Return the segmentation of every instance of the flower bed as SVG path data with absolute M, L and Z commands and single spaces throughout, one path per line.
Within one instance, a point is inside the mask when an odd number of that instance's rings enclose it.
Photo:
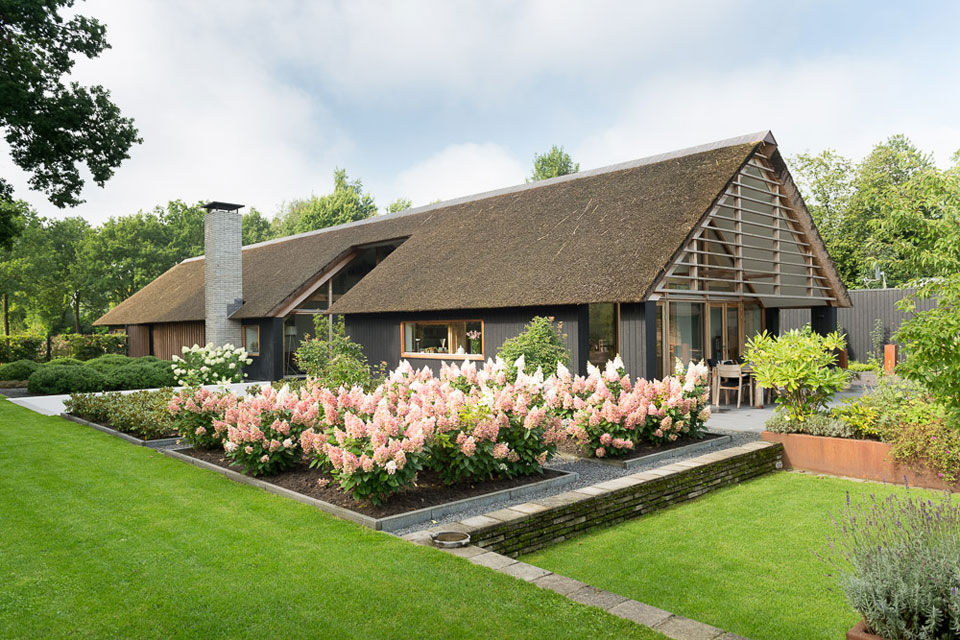
M 167 411 L 167 406 L 173 393 L 173 389 L 163 389 L 155 391 L 141 391 L 125 394 L 115 392 L 102 394 L 88 393 L 74 393 L 64 403 L 66 413 L 82 419 L 146 441 L 176 437 L 177 433 L 175 422 Z

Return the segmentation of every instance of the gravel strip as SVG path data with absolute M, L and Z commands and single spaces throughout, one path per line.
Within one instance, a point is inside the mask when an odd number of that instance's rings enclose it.
M 557 460 L 547 464 L 550 468 L 565 471 L 571 471 L 580 474 L 578 481 L 558 489 L 547 489 L 528 495 L 521 499 L 503 500 L 486 504 L 481 507 L 451 513 L 439 520 L 423 522 L 391 533 L 399 536 L 443 524 L 460 521 L 473 516 L 480 515 L 516 504 L 532 501 L 627 475 L 631 475 L 649 469 L 668 465 L 686 459 L 700 456 L 715 450 L 719 450 L 742 445 L 759 439 L 759 433 L 710 429 L 714 432 L 732 436 L 732 440 L 713 449 L 701 450 L 658 460 L 629 469 L 584 461 L 565 461 Z

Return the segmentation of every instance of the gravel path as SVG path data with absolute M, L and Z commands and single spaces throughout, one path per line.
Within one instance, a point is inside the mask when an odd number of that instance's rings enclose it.
M 545 489 L 518 499 L 506 499 L 474 508 L 451 513 L 436 521 L 427 521 L 392 532 L 398 536 L 442 524 L 459 521 L 476 515 L 480 515 L 516 504 L 531 501 L 643 471 L 652 468 L 664 466 L 689 458 L 700 456 L 709 451 L 700 449 L 686 454 L 678 452 L 678 455 L 661 459 L 629 469 L 587 461 L 571 461 L 557 460 L 547 464 L 550 468 L 578 473 L 580 476 L 576 482 L 559 488 Z M 731 436 L 732 440 L 716 446 L 716 450 L 739 446 L 748 442 L 758 440 L 759 434 L 751 432 L 730 431 L 712 428 L 711 432 Z

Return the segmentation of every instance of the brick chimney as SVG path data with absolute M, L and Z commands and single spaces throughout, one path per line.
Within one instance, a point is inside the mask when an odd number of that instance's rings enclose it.
M 205 295 L 205 341 L 219 347 L 228 344 L 241 345 L 241 322 L 229 318 L 243 305 L 242 276 L 242 242 L 240 205 L 214 201 L 203 205 L 207 212 L 204 219 L 205 264 L 204 271 Z

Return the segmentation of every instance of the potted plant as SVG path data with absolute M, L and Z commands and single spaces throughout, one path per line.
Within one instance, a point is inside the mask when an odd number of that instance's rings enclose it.
M 832 520 L 834 535 L 829 538 L 824 557 L 835 570 L 842 590 L 852 607 L 862 615 L 862 620 L 847 633 L 847 640 L 910 640 L 955 638 L 960 625 L 960 505 L 952 501 L 948 491 L 935 500 L 912 491 L 905 495 L 891 494 L 881 499 L 873 495 L 863 502 L 851 501 L 849 496 L 840 511 Z

